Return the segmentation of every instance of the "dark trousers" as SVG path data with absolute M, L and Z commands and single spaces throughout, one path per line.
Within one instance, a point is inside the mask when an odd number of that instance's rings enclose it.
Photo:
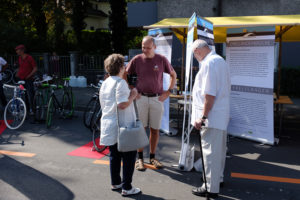
M 7 102 L 3 89 L 3 84 L 1 80 L 0 83 L 0 98 L 2 106 L 5 107 L 7 103 Z
M 35 81 L 31 80 L 25 80 L 25 84 L 24 86 L 26 89 L 26 93 L 27 93 L 26 97 L 26 101 L 27 107 L 28 108 L 32 110 L 33 110 L 33 106 L 34 92 L 34 86 L 33 82 Z
M 130 190 L 132 187 L 131 182 L 132 184 L 132 180 L 134 169 L 137 151 L 123 152 L 119 152 L 117 148 L 117 142 L 115 145 L 109 146 L 110 154 L 110 164 L 111 184 L 113 185 L 117 185 L 121 184 L 121 181 L 123 184 L 122 188 L 125 190 Z M 123 160 L 123 180 L 122 182 L 121 180 L 120 174 L 121 166 L 121 160 Z

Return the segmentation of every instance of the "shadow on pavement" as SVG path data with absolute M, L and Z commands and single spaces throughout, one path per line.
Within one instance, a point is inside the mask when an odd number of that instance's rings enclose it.
M 52 178 L 40 172 L 17 161 L 7 156 L 2 156 L 4 157 L 0 157 L 0 180 L 1 180 L 11 186 L 17 190 L 29 199 L 34 200 L 42 200 L 40 199 L 48 200 L 52 200 L 56 199 L 63 200 L 69 200 L 74 199 L 74 194 L 67 188 L 59 182 Z M 6 196 L 6 197 L 10 196 L 8 190 L 6 194 L 1 194 L 1 196 Z
M 125 197 L 124 198 L 124 199 L 128 199 L 143 200 L 164 200 L 163 198 L 154 196 L 141 193 L 141 194 L 133 196 Z

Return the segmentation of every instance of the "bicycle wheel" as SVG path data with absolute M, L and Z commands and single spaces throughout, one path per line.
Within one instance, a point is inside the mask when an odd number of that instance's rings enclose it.
M 47 111 L 46 122 L 46 127 L 49 128 L 50 128 L 50 125 L 51 127 L 53 117 L 55 110 L 54 102 L 53 97 L 50 97 L 50 99 L 48 105 Z
M 71 117 L 73 114 L 72 101 L 69 93 L 64 93 L 63 96 L 62 102 L 63 116 L 67 118 L 67 117 Z
M 100 145 L 101 128 L 101 124 L 100 121 L 102 113 L 101 108 L 97 114 L 97 117 L 93 123 L 92 127 L 93 131 L 93 137 L 92 135 L 93 145 L 94 149 L 98 152 L 102 152 L 103 151 L 106 149 L 106 146 L 102 145 Z
M 45 112 L 45 106 L 43 104 L 43 99 L 44 99 L 42 94 L 39 92 L 37 92 L 34 97 L 33 106 L 35 114 L 35 120 L 40 121 L 44 120 Z
M 2 81 L 5 85 L 6 84 L 11 82 L 13 77 L 13 73 L 10 69 L 6 69 L 6 70 L 2 72 Z
M 25 102 L 20 98 L 13 98 L 15 99 L 11 99 L 6 106 L 4 112 L 4 121 L 6 125 L 9 129 L 16 129 L 20 127 L 23 124 L 26 117 L 26 113 L 27 113 Z
M 90 125 L 90 129 L 92 132 L 94 128 L 100 129 L 99 123 L 102 115 L 102 112 L 100 102 L 97 104 L 96 105 L 96 109 L 95 107 L 94 112 L 91 118 Z
M 91 126 L 91 121 L 95 112 L 96 108 L 97 108 L 97 104 L 99 104 L 99 99 L 95 97 L 93 97 L 88 103 L 84 111 L 83 116 L 83 122 L 85 126 L 85 127 L 90 128 Z

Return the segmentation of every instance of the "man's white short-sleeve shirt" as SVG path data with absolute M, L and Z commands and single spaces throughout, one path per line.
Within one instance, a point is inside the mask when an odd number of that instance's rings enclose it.
M 192 116 L 191 123 L 193 126 L 196 119 L 202 118 L 205 100 L 205 95 L 215 96 L 215 100 L 213 106 L 208 115 L 208 119 L 206 121 L 206 127 L 210 128 L 214 128 L 222 130 L 227 130 L 229 120 L 230 104 L 230 94 L 231 88 L 230 75 L 230 71 L 228 66 L 223 58 L 215 53 L 216 52 L 211 51 L 202 61 L 199 71 L 196 75 L 192 94 L 193 98 L 192 111 Z
M 99 97 L 102 110 L 101 125 L 101 133 L 100 144 L 108 146 L 113 145 L 117 142 L 118 131 L 118 127 L 117 120 L 119 119 L 119 125 L 123 127 L 131 127 L 135 125 L 136 117 L 134 106 L 135 105 L 131 104 L 125 109 L 118 109 L 119 117 L 117 115 L 117 105 L 123 102 L 127 102 L 130 94 L 130 90 L 126 81 L 117 76 L 109 76 L 103 83 L 100 90 L 100 95 Z

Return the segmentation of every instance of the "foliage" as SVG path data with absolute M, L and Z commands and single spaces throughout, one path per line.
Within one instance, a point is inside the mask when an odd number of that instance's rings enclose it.
M 126 42 L 127 40 L 126 47 L 126 51 L 127 53 L 129 49 L 137 49 L 141 48 L 141 46 L 142 38 L 148 34 L 147 30 L 145 30 L 138 28 L 128 28 L 126 36 Z
M 110 40 L 111 42 L 111 36 L 110 31 L 106 30 L 102 30 L 90 31 L 84 30 L 86 31 L 82 31 L 82 40 L 81 51 L 84 53 L 96 54 L 103 55 L 109 55 L 111 52 L 112 54 Z
M 127 28 L 127 21 L 126 4 L 129 0 L 109 0 L 112 11 L 110 14 L 110 25 L 111 31 L 107 30 L 102 30 L 90 31 L 84 30 L 85 26 L 84 20 L 89 4 L 89 0 L 1 0 L 0 15 L 0 54 L 15 54 L 14 48 L 19 44 L 24 44 L 29 52 L 50 52 L 55 51 L 60 54 L 64 54 L 76 50 L 83 53 L 98 54 L 102 54 L 106 55 L 112 52 L 112 48 L 116 52 L 127 54 L 129 48 L 140 48 L 140 43 L 141 39 L 146 33 L 146 31 L 132 28 Z

